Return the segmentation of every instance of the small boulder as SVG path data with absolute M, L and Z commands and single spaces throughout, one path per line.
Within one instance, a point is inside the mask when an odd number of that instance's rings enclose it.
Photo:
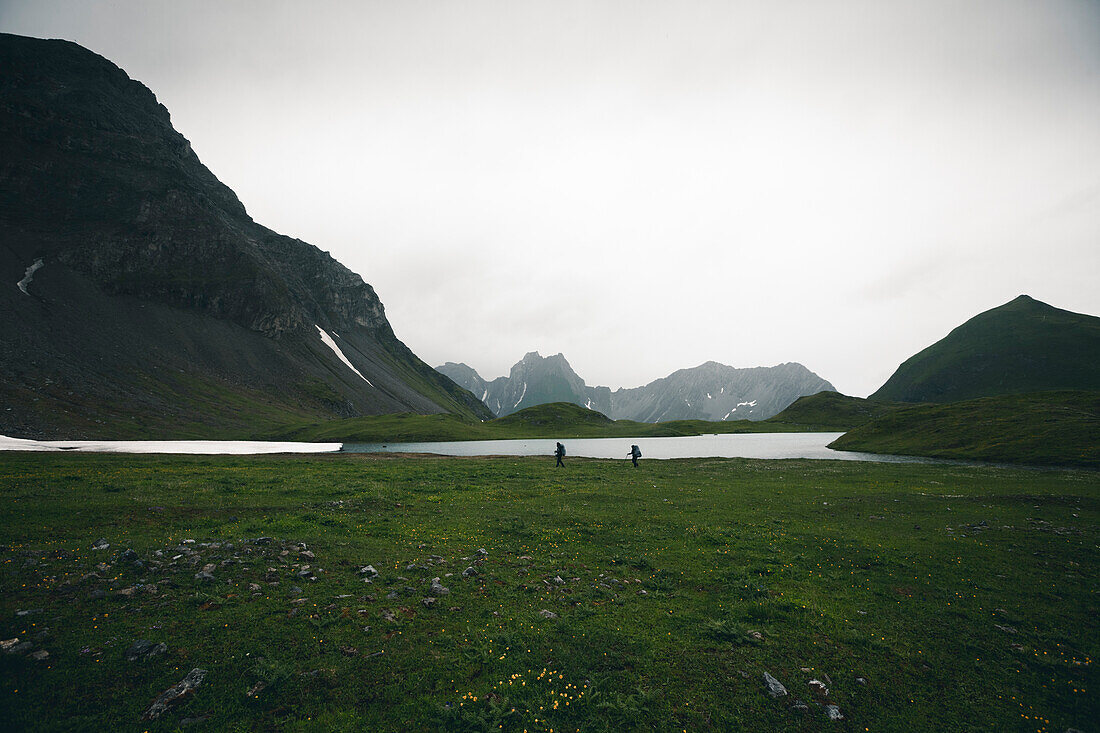
M 158 718 L 165 712 L 191 695 L 201 685 L 207 670 L 196 668 L 190 671 L 180 682 L 161 693 L 150 705 L 142 715 L 143 720 L 154 720 Z
M 125 652 L 125 657 L 127 661 L 132 662 L 139 660 L 146 660 L 164 653 L 167 651 L 167 645 L 163 643 L 154 644 L 148 640 L 140 639 L 134 642 Z
M 444 596 L 450 593 L 449 589 L 441 585 L 440 578 L 437 577 L 432 579 L 429 591 L 433 596 Z
M 477 576 L 480 572 L 476 569 L 472 565 L 461 572 L 462 577 L 467 578 Z
M 838 706 L 833 704 L 825 705 L 825 711 L 828 718 L 833 721 L 842 720 L 844 716 Z
M 547 609 L 543 609 L 539 611 L 539 615 L 543 618 L 552 620 L 558 618 L 557 614 Z
M 788 694 L 785 686 L 767 672 L 762 675 L 768 691 L 768 692 L 773 698 L 775 697 L 784 696 Z

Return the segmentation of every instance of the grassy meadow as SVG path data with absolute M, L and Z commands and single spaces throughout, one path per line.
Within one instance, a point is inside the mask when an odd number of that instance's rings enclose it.
M 7 730 L 448 730 L 465 731 L 772 730 L 905 731 L 918 730 L 1089 731 L 1100 717 L 1097 571 L 1100 554 L 1100 473 L 963 466 L 723 459 L 626 462 L 568 459 L 561 470 L 549 458 L 470 459 L 357 455 L 206 457 L 0 453 L 0 709 Z M 207 671 L 201 685 L 159 718 L 142 720 L 149 703 L 196 668 Z M 132 661 L 125 654 L 138 639 L 167 646 Z M 782 682 L 789 694 L 771 697 L 763 674 Z

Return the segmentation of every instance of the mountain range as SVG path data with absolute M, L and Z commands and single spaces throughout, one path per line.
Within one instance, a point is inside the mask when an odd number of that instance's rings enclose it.
M 479 419 L 492 416 L 484 404 L 418 359 L 393 333 L 381 302 L 370 285 L 317 247 L 276 233 L 253 221 L 235 194 L 201 163 L 186 138 L 173 128 L 168 111 L 146 87 L 107 60 L 73 43 L 0 34 L 0 312 L 0 433 L 25 437 L 225 436 L 255 433 L 261 427 L 289 422 L 400 412 L 453 413 Z
M 556 402 L 570 402 L 602 413 L 615 420 L 624 419 L 652 423 L 686 419 L 717 420 L 763 420 L 777 414 L 801 396 L 834 389 L 831 384 L 796 362 L 774 366 L 739 369 L 711 361 L 690 369 L 683 369 L 641 387 L 615 389 L 588 385 L 573 370 L 561 353 L 543 358 L 538 352 L 530 352 L 511 368 L 509 376 L 486 381 L 474 369 L 463 363 L 448 362 L 435 368 L 481 399 L 498 418 L 531 406 Z

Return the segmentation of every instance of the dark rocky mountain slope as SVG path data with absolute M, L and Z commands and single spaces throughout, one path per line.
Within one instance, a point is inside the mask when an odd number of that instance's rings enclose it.
M 0 433 L 20 437 L 244 436 L 293 421 L 401 412 L 451 412 L 479 418 L 492 416 L 482 403 L 422 362 L 394 335 L 373 288 L 317 247 L 276 233 L 252 221 L 239 200 L 199 160 L 152 92 L 107 60 L 75 44 L 0 34 L 0 331 Z
M 1100 390 L 1100 318 L 1059 309 L 1022 294 L 1008 303 L 980 314 L 954 329 L 944 338 L 905 361 L 882 387 L 872 395 L 871 399 L 907 402 L 950 402 L 1002 395 L 1058 390 Z
M 766 419 L 780 412 L 800 397 L 834 389 L 831 384 L 797 363 L 742 369 L 711 362 L 689 369 L 684 369 L 640 387 L 630 389 L 587 386 L 561 354 L 545 358 L 533 351 L 512 367 L 509 376 L 486 382 L 468 365 L 449 362 L 436 369 L 482 399 L 495 414 L 502 417 L 530 406 L 555 402 L 568 402 L 600 412 L 616 420 L 623 419 L 654 423 L 685 419 L 699 419 L 713 421 Z

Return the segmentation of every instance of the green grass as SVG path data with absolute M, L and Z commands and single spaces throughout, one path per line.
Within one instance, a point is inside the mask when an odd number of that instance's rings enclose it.
M 1065 391 L 1000 396 L 946 404 L 924 404 L 892 410 L 850 431 L 829 446 L 843 450 L 1041 465 L 1067 465 L 1100 468 L 1100 392 L 1079 392 Z
M 570 403 L 559 402 L 531 407 L 507 416 L 481 422 L 450 414 L 420 415 L 410 413 L 354 418 L 296 425 L 262 433 L 264 439 L 312 442 L 393 442 L 484 440 L 534 438 L 662 437 L 699 435 L 716 433 L 795 432 L 809 429 L 805 424 L 780 421 L 736 421 L 714 422 L 699 420 L 682 420 L 659 423 L 643 423 L 627 420 L 612 421 L 602 414 Z
M 0 458 L 0 639 L 31 639 L 48 659 L 0 653 L 0 705 L 7 730 L 175 730 L 185 719 L 209 716 L 198 730 L 838 730 L 1089 730 L 1100 715 L 1095 659 L 1100 648 L 1095 578 L 1100 554 L 1100 473 L 950 466 L 720 459 L 628 462 L 573 459 L 564 471 L 545 458 L 455 459 L 353 455 L 290 457 L 190 457 L 4 453 Z M 143 723 L 139 717 L 155 696 L 197 666 L 208 673 L 195 694 L 159 720 Z M 821 707 L 795 711 L 793 697 L 811 702 L 810 678 L 825 681 L 845 720 L 829 723 Z M 123 651 L 138 638 L 168 644 L 166 655 L 127 663 Z M 764 671 L 785 683 L 791 695 L 773 700 L 764 692 Z M 451 589 L 430 608 L 421 605 L 432 577 Z M 489 552 L 474 578 L 461 578 L 480 547 Z M 362 583 L 357 569 L 369 563 L 381 573 L 372 584 Z M 137 570 L 119 559 L 128 547 L 146 566 Z M 211 584 L 193 577 L 207 563 L 214 564 Z M 112 543 L 107 551 L 90 549 L 100 536 Z M 296 576 L 306 564 L 317 580 Z

